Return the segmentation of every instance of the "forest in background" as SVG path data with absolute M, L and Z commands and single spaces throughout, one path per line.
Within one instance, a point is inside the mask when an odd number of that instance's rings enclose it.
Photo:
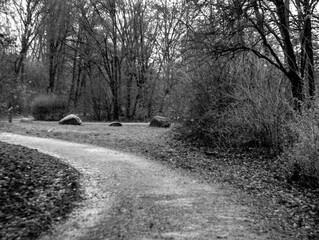
M 7 104 L 14 106 L 16 110 L 28 111 L 33 100 L 39 95 L 53 94 L 67 101 L 69 109 L 85 116 L 92 120 L 110 120 L 114 119 L 131 120 L 144 120 L 159 112 L 169 116 L 177 116 L 185 106 L 178 106 L 183 102 L 181 98 L 184 90 L 180 87 L 187 82 L 187 75 L 183 60 L 182 52 L 186 50 L 187 27 L 185 18 L 194 18 L 196 13 L 185 7 L 182 2 L 158 1 L 66 1 L 62 0 L 50 1 L 20 0 L 22 1 L 2 1 L 1 10 L 2 19 L 1 34 L 1 102 L 3 109 L 8 108 Z M 189 3 L 193 7 L 197 6 Z
M 298 108 L 300 103 L 315 96 L 315 69 L 317 37 L 317 1 L 288 0 L 272 1 L 248 0 L 215 1 L 173 0 L 147 1 L 137 0 L 133 1 L 91 0 L 72 1 L 54 0 L 1 0 L 1 19 L 0 33 L 1 41 L 1 60 L 0 65 L 1 107 L 6 109 L 8 104 L 22 111 L 28 111 L 31 103 L 37 95 L 53 94 L 67 101 L 69 108 L 76 112 L 85 114 L 93 120 L 109 120 L 122 118 L 124 120 L 140 120 L 149 118 L 158 113 L 177 118 L 187 115 L 194 97 L 199 94 L 210 99 L 203 99 L 203 105 L 215 104 L 220 110 L 234 104 L 249 105 L 251 99 L 253 105 L 263 100 L 278 101 L 279 98 Z
M 318 63 L 318 1 L 314 0 L 209 0 L 82 0 L 74 1 L 54 0 L 1 0 L 0 11 L 2 21 L 0 27 L 0 107 L 3 114 L 12 106 L 16 113 L 28 114 L 46 105 L 71 113 L 77 113 L 86 120 L 106 121 L 110 120 L 133 121 L 145 121 L 156 115 L 161 115 L 183 122 L 181 138 L 204 143 L 216 147 L 240 146 L 245 147 L 257 146 L 268 147 L 278 152 L 302 142 L 300 148 L 305 149 L 311 148 L 316 156 L 318 129 L 316 92 Z

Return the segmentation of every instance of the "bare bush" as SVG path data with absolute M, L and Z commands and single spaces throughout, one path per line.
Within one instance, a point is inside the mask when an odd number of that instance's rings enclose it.
M 288 163 L 288 168 L 291 174 L 290 179 L 305 187 L 310 187 L 319 188 L 319 101 L 317 100 L 310 109 L 304 105 L 302 112 L 297 114 L 294 121 L 292 121 L 289 125 L 290 128 L 295 140 L 291 146 L 286 149 L 282 156 Z
M 183 133 L 188 140 L 195 140 L 211 147 L 242 147 L 246 148 L 259 147 L 271 149 L 276 152 L 280 152 L 286 143 L 289 132 L 287 125 L 293 111 L 289 103 L 286 99 L 285 85 L 287 81 L 269 67 L 264 66 L 263 62 L 251 57 L 244 60 L 238 60 L 230 61 L 221 68 L 216 67 L 216 69 L 212 74 L 211 69 L 199 68 L 200 73 L 194 74 L 193 85 L 194 96 L 191 103 Z

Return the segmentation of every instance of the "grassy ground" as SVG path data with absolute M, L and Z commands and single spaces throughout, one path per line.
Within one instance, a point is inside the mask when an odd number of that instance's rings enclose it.
M 198 149 L 190 145 L 176 141 L 172 138 L 173 134 L 172 130 L 168 129 L 149 128 L 146 124 L 126 124 L 122 127 L 115 128 L 110 127 L 106 124 L 85 123 L 81 126 L 61 126 L 54 122 L 46 122 L 22 123 L 16 122 L 12 124 L 0 123 L 0 130 L 38 136 L 55 138 L 82 143 L 87 143 L 134 153 L 157 160 L 176 168 L 191 172 L 199 178 L 207 182 L 222 182 L 230 185 L 241 192 L 242 196 L 241 200 L 243 204 L 248 205 L 253 209 L 252 215 L 259 224 L 261 232 L 273 231 L 281 235 L 283 239 L 319 239 L 319 191 L 302 189 L 287 180 L 286 176 L 290 174 L 285 167 L 285 163 L 276 158 L 268 156 L 261 152 L 223 152 L 206 149 Z

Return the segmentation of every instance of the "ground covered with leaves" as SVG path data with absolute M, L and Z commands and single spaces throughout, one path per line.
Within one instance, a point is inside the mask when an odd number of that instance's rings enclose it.
M 176 140 L 174 132 L 170 129 L 149 128 L 147 124 L 128 124 L 118 128 L 109 127 L 107 123 L 103 124 L 85 123 L 81 126 L 60 126 L 56 123 L 35 122 L 27 124 L 18 122 L 11 125 L 2 124 L 0 130 L 38 136 L 55 138 L 82 143 L 87 143 L 129 152 L 145 156 L 176 168 L 190 172 L 206 182 L 224 183 L 233 187 L 236 195 L 241 194 L 236 199 L 252 209 L 252 217 L 258 222 L 259 232 L 271 232 L 275 239 L 319 239 L 319 193 L 318 189 L 305 188 L 292 181 L 293 172 L 289 169 L 283 159 L 275 157 L 267 152 L 252 149 L 249 151 L 241 152 L 237 150 L 214 150 L 195 147 L 194 145 Z
M 41 153 L 34 149 L 30 149 L 20 146 L 8 144 L 0 142 L 0 239 L 35 239 L 44 231 L 48 229 L 54 222 L 59 221 L 67 216 L 77 204 L 81 198 L 81 193 L 79 183 L 80 175 L 78 171 L 57 159 Z
M 202 150 L 199 154 L 198 152 L 193 155 L 185 151 L 172 152 L 172 164 L 195 172 L 210 182 L 225 182 L 238 189 L 242 190 L 245 195 L 242 199 L 243 203 L 250 206 L 254 209 L 253 216 L 256 220 L 260 222 L 260 232 L 276 232 L 282 235 L 279 239 L 319 239 L 319 191 L 315 189 L 306 189 L 291 181 L 290 178 L 291 174 L 286 167 L 286 163 L 280 159 L 265 155 L 265 153 L 256 151 L 247 152 L 231 151 L 227 152 L 221 151 L 212 151 Z M 197 160 L 193 161 L 194 157 Z

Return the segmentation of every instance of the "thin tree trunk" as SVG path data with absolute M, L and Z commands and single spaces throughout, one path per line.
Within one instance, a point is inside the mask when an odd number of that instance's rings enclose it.
M 127 81 L 126 88 L 127 92 L 126 99 L 126 119 L 130 119 L 131 102 L 131 93 L 133 78 L 132 74 L 130 74 Z
M 310 12 L 311 6 L 309 6 L 309 1 L 300 2 L 300 0 L 296 0 L 296 4 L 298 12 L 298 18 L 299 22 L 304 24 L 300 24 L 301 34 L 300 33 L 301 43 L 301 51 L 300 70 L 301 78 L 307 80 L 308 80 L 308 93 L 311 100 L 315 95 L 316 89 L 314 79 L 314 57 L 312 41 L 312 31 L 311 14 Z M 305 9 L 303 14 L 302 9 Z M 307 75 L 305 77 L 306 71 Z
M 112 74 L 113 80 L 112 78 L 113 83 L 111 87 L 113 96 L 113 120 L 119 120 L 119 101 L 118 97 L 119 97 L 118 93 L 119 79 L 119 67 L 117 45 L 116 21 L 116 5 L 115 0 L 112 0 L 111 5 L 112 28 L 112 32 L 113 52 L 113 63 L 112 61 L 113 66 L 112 70 Z
M 55 63 L 55 50 L 54 43 L 52 42 L 50 43 L 49 58 L 49 85 L 47 89 L 47 92 L 53 93 L 55 86 L 55 79 L 57 67 Z
M 21 103 L 22 113 L 24 117 L 27 117 L 28 113 L 27 112 L 27 106 L 28 108 L 27 101 L 27 88 L 25 80 L 25 61 L 28 47 L 27 46 L 27 41 L 25 37 L 26 36 L 23 36 L 21 41 L 22 45 L 20 53 L 18 59 L 16 63 L 15 70 L 18 84 L 20 85 L 20 93 Z
M 316 91 L 315 87 L 314 74 L 314 58 L 312 42 L 312 30 L 311 19 L 309 15 L 307 15 L 305 21 L 305 28 L 304 32 L 305 40 L 305 51 L 308 62 L 307 60 L 307 74 L 309 86 L 309 97 L 312 98 L 315 96 L 315 91 Z
M 83 84 L 85 80 L 85 76 L 86 75 L 82 74 L 82 70 L 79 66 L 77 75 L 77 79 L 76 83 L 77 82 L 74 93 L 74 107 L 77 107 L 78 102 L 78 98 L 79 99 Z
M 75 53 L 73 60 L 72 77 L 71 87 L 70 90 L 68 102 L 68 106 L 70 107 L 71 103 L 72 100 L 74 105 L 75 105 L 74 101 L 75 97 L 74 98 L 75 92 L 74 94 L 75 90 L 76 73 L 77 63 L 77 47 Z
M 138 92 L 135 98 L 135 100 L 132 111 L 130 117 L 130 119 L 133 119 L 135 117 L 137 109 L 137 105 L 139 101 L 140 96 L 140 92 Z

